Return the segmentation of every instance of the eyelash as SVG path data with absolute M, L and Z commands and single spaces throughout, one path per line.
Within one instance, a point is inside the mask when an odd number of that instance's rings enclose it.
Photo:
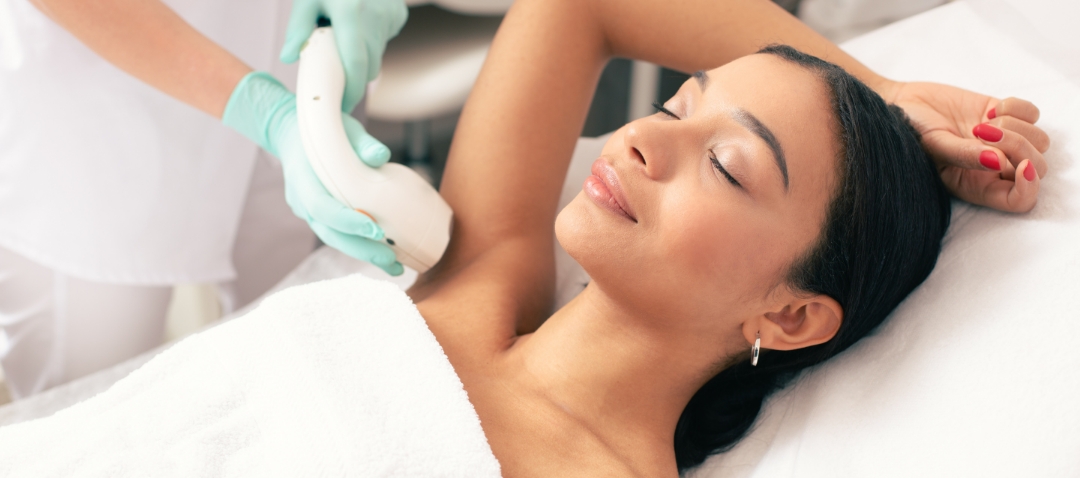
M 724 175 L 725 178 L 733 185 L 737 187 L 742 188 L 741 184 L 723 168 L 711 150 L 708 154 L 708 156 L 713 166 Z M 658 102 L 654 102 L 653 105 L 657 111 L 675 119 L 682 119 Z
M 659 103 L 654 101 L 652 105 L 656 110 L 658 112 L 663 113 L 675 119 L 680 119 L 679 117 Z
M 720 171 L 731 184 L 739 188 L 742 188 L 741 184 L 723 168 L 713 153 L 710 150 L 709 154 L 709 158 L 715 168 Z

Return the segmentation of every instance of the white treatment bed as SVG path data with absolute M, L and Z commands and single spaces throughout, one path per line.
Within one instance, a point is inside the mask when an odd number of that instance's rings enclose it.
M 714 457 L 687 475 L 696 478 L 751 477 L 979 476 L 1080 476 L 1080 346 L 1080 311 L 1071 301 L 1080 288 L 1080 171 L 1073 163 L 1080 155 L 1080 30 L 1069 31 L 1069 23 L 1080 19 L 1080 8 L 1071 0 L 968 0 L 950 4 L 846 43 L 843 47 L 876 70 L 895 79 L 939 81 L 1002 97 L 1017 96 L 1034 101 L 1044 113 L 1039 123 L 1054 140 L 1047 157 L 1050 167 L 1036 210 L 1026 215 L 1010 215 L 958 203 L 937 269 L 877 332 L 835 359 L 811 371 L 770 399 L 752 433 L 731 451 Z M 152 357 L 155 351 L 94 375 L 0 409 L 0 426 L 41 417 L 101 392 Z M 377 269 L 326 248 L 317 251 L 274 289 L 360 272 L 385 278 Z M 562 201 L 574 196 L 603 140 L 581 140 Z M 560 250 L 558 296 L 565 303 L 589 278 Z M 396 279 L 403 287 L 413 278 Z

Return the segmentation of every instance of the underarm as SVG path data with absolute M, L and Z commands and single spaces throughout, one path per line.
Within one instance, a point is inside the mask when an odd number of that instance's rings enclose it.
M 531 331 L 549 313 L 554 287 L 554 221 L 562 184 L 599 75 L 608 57 L 595 24 L 584 9 L 587 4 L 569 0 L 525 1 L 515 3 L 501 26 L 457 126 L 440 191 L 455 212 L 450 247 L 438 265 L 422 277 L 411 293 L 417 301 L 431 299 L 445 287 L 460 291 L 468 288 L 449 287 L 454 282 L 496 280 L 506 286 L 494 289 L 506 294 L 513 309 L 506 317 L 489 319 L 514 323 L 488 326 L 520 332 Z

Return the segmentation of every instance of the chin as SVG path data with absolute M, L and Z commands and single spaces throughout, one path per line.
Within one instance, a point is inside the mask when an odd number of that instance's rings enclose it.
M 593 280 L 599 284 L 617 287 L 629 277 L 634 277 L 638 271 L 634 264 L 641 262 L 635 259 L 634 238 L 611 217 L 609 213 L 592 204 L 583 193 L 579 193 L 558 215 L 555 222 L 555 230 L 556 240 L 573 259 L 578 262 Z
M 580 192 L 567 206 L 560 211 L 555 220 L 555 233 L 557 242 L 578 263 L 585 267 L 585 261 L 589 255 L 587 251 L 590 247 L 594 247 L 589 244 L 588 238 L 595 227 L 583 213 L 583 201 L 587 201 Z

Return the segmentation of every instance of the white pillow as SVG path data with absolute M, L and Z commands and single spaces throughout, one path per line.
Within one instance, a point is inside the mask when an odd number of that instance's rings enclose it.
M 730 452 L 713 457 L 687 476 L 698 478 L 745 477 L 956 477 L 1080 476 L 1080 310 L 1074 300 L 1080 288 L 1080 172 L 1072 163 L 1080 156 L 1080 87 L 1065 75 L 1074 65 L 1059 63 L 1042 53 L 1025 50 L 1039 41 L 1012 38 L 1009 29 L 984 19 L 970 4 L 953 3 L 846 43 L 845 49 L 877 71 L 897 80 L 926 80 L 952 84 L 1004 98 L 1013 95 L 1036 102 L 1043 114 L 1038 124 L 1049 133 L 1054 143 L 1046 156 L 1050 166 L 1036 209 L 1027 215 L 1013 215 L 957 203 L 938 265 L 927 281 L 908 298 L 875 334 L 809 373 L 769 400 L 754 430 Z
M 947 2 L 947 0 L 802 0 L 798 6 L 798 17 L 805 23 L 834 42 L 840 42 L 870 31 L 887 24 L 933 8 Z

